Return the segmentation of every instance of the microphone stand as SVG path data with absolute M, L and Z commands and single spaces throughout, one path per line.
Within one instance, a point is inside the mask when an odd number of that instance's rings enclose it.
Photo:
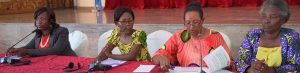
M 7 57 L 8 52 L 16 45 L 22 41 L 30 35 L 39 30 L 37 29 L 36 29 L 29 34 L 23 38 L 15 44 L 11 46 L 11 47 L 6 50 L 5 55 L 4 57 L 0 59 L 1 60 L 0 63 L 8 63 L 8 59 L 9 60 L 12 62 L 14 62 L 12 61 L 16 59 L 11 59 Z
M 200 48 L 200 73 L 205 73 L 202 68 L 203 67 L 202 64 L 203 66 L 202 61 L 203 63 L 202 58 L 202 48 Z M 194 46 L 195 49 L 198 47 Z M 195 44 L 195 43 L 194 42 L 194 44 Z
M 201 72 L 199 73 L 206 73 L 204 72 L 203 72 L 202 68 L 203 68 L 202 64 L 203 66 L 202 61 L 203 61 L 202 56 L 202 49 L 200 49 L 200 60 L 201 58 L 200 63 L 201 61 L 200 65 L 201 69 L 200 70 Z

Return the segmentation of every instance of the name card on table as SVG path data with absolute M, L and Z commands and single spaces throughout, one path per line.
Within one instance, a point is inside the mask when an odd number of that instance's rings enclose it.
M 156 66 L 154 65 L 141 65 L 132 72 L 149 72 Z

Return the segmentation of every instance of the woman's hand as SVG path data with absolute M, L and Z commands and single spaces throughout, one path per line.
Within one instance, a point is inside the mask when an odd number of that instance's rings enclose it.
M 8 52 L 8 54 L 15 54 L 17 52 L 17 48 L 11 48 Z
M 264 63 L 266 65 L 262 65 L 264 66 L 262 70 L 259 72 L 264 73 L 276 73 L 275 69 L 273 67 L 269 67 Z
M 13 48 L 8 52 L 10 53 L 21 56 L 22 57 L 27 56 L 28 55 L 28 51 L 24 48 Z
M 106 52 L 103 53 L 105 54 L 97 56 L 95 61 L 102 61 L 108 59 L 106 58 L 110 58 L 106 55 Z M 93 62 L 94 62 L 94 61 L 93 60 Z
M 109 59 L 113 54 L 111 52 L 105 52 L 105 54 Z
M 253 63 L 249 69 L 247 69 L 247 72 L 250 73 L 255 73 L 257 71 L 263 73 L 271 73 L 275 72 L 273 68 L 272 67 L 268 67 L 266 63 L 265 64 L 265 60 L 258 60 L 256 59 L 254 63 Z
M 227 70 L 232 71 L 234 66 L 231 65 L 235 65 L 233 61 L 231 61 L 229 66 L 227 66 L 224 68 L 223 69 Z
M 154 56 L 152 60 L 155 64 L 160 65 L 160 68 L 165 71 L 169 71 L 168 70 L 170 67 L 170 61 L 166 56 L 162 55 L 157 55 L 155 56 Z

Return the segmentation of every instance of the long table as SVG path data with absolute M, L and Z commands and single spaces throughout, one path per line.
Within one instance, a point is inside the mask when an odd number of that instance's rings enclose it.
M 87 72 L 88 68 L 88 64 L 89 64 L 95 59 L 93 58 L 78 57 L 68 56 L 64 56 L 50 55 L 48 56 L 33 57 L 27 58 L 23 58 L 20 60 L 29 60 L 31 61 L 30 65 L 17 66 L 13 66 L 8 64 L 0 64 L 0 73 L 64 73 L 63 68 L 64 68 L 71 62 L 73 62 L 75 67 L 77 67 L 77 63 L 81 63 L 80 64 L 82 68 L 76 71 L 74 71 L 75 73 L 82 72 Z M 129 61 L 127 62 L 126 62 L 105 72 L 106 73 L 131 73 L 140 65 L 155 65 L 151 62 L 141 62 Z M 152 71 L 151 69 L 151 73 L 163 73 L 165 72 L 158 67 L 160 66 L 156 66 Z M 103 71 L 94 71 L 97 73 L 103 73 Z M 3 55 L 0 55 L 0 57 L 3 57 Z

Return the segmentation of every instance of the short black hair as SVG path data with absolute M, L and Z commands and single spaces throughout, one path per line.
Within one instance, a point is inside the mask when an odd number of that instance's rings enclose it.
M 132 10 L 133 9 L 131 9 L 127 7 L 119 7 L 115 10 L 114 15 L 114 21 L 119 21 L 120 17 L 125 13 L 127 12 L 128 13 L 133 17 L 133 21 L 135 18 L 135 16 Z
M 190 11 L 197 11 L 199 14 L 199 16 L 202 20 L 203 16 L 203 12 L 201 4 L 198 2 L 190 2 L 186 7 L 184 13 L 184 20 L 185 18 L 185 14 Z
M 45 12 L 47 12 L 48 16 L 48 20 L 51 26 L 52 26 L 51 31 L 54 29 L 59 27 L 59 24 L 57 24 L 55 14 L 53 10 L 49 8 L 45 7 L 40 7 L 42 8 L 38 8 L 34 13 L 34 20 L 35 20 L 34 24 L 36 27 L 36 20 L 38 16 Z M 42 34 L 42 32 L 40 31 L 38 31 L 37 34 Z

